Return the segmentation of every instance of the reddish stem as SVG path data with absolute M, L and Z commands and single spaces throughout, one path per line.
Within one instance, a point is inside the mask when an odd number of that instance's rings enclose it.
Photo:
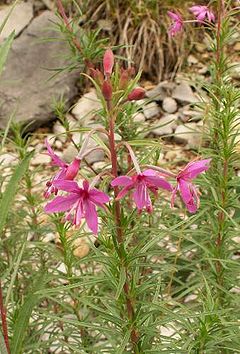
M 114 133 L 115 117 L 110 115 L 111 109 L 111 105 L 110 101 L 107 101 L 107 105 L 109 114 L 109 141 L 111 156 L 112 170 L 112 174 L 115 178 L 118 176 L 117 165 L 117 156 L 115 142 L 114 137 Z M 121 209 L 120 202 L 116 198 L 119 191 L 118 187 L 114 187 L 114 191 L 115 201 L 114 205 L 115 207 L 115 219 L 117 230 L 117 241 L 119 247 L 123 244 L 123 233 L 121 225 Z M 132 322 L 135 316 L 134 308 L 132 299 L 130 294 L 128 280 L 128 272 L 125 266 L 126 280 L 123 289 L 125 294 L 127 311 L 129 321 Z M 131 331 L 131 340 L 133 345 L 134 353 L 138 353 L 136 347 L 139 339 L 139 335 L 136 329 L 133 327 Z M 121 261 L 124 265 L 125 261 L 122 252 L 118 252 Z
M 72 39 L 73 43 L 82 56 L 83 56 L 85 64 L 88 68 L 91 68 L 92 66 L 91 62 L 88 59 L 84 58 L 83 51 L 81 45 L 77 39 L 72 27 L 67 16 L 61 0 L 57 0 L 57 5 L 58 11 L 64 22 L 66 27 L 68 30 L 72 35 Z
M 1 281 L 0 279 L 0 309 L 1 317 L 2 327 L 3 335 L 6 347 L 8 354 L 10 354 L 10 347 L 8 334 L 7 317 L 7 312 L 3 302 L 3 297 Z

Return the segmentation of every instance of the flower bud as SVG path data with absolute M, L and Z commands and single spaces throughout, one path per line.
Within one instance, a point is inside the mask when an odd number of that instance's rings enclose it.
M 110 81 L 106 80 L 103 82 L 102 89 L 102 93 L 106 101 L 110 101 L 112 97 L 112 86 Z
M 68 180 L 73 180 L 75 178 L 78 173 L 80 167 L 81 161 L 79 158 L 75 158 L 72 163 L 68 166 L 66 173 L 65 179 Z
M 129 79 L 129 75 L 128 70 L 122 69 L 121 70 L 121 71 L 119 83 L 119 88 L 121 89 L 125 89 L 127 86 Z
M 99 69 L 95 69 L 91 68 L 90 71 L 91 77 L 100 85 L 102 85 L 104 81 L 104 77 L 102 73 Z
M 111 49 L 107 49 L 104 55 L 103 61 L 103 65 L 104 73 L 107 77 L 109 77 L 111 76 L 114 64 L 114 57 L 113 53 Z
M 129 100 L 127 101 L 140 100 L 144 98 L 145 98 L 145 90 L 143 88 L 139 87 L 136 88 L 132 90 L 134 91 L 130 92 L 130 93 L 127 98 Z

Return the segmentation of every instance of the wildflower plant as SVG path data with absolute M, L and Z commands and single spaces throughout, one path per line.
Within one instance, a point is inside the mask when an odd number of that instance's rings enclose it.
M 235 240 L 239 230 L 239 203 L 238 188 L 239 178 L 235 174 L 237 137 L 239 93 L 231 80 L 229 64 L 224 50 L 231 35 L 231 18 L 236 12 L 219 0 L 216 15 L 212 8 L 196 4 L 188 12 L 197 18 L 185 20 L 176 9 L 169 14 L 174 23 L 170 30 L 170 35 L 175 35 L 186 26 L 208 26 L 214 57 L 211 70 L 212 81 L 202 86 L 209 94 L 209 101 L 202 103 L 205 124 L 203 135 L 205 144 L 198 156 L 180 167 L 166 168 L 159 156 L 161 142 L 149 138 L 142 139 L 132 117 L 138 110 L 137 100 L 145 100 L 145 91 L 139 84 L 140 74 L 132 67 L 125 67 L 109 47 L 103 49 L 103 41 L 90 56 L 67 17 L 62 3 L 58 0 L 58 11 L 62 21 L 60 25 L 81 64 L 85 64 L 86 72 L 82 75 L 94 85 L 102 106 L 97 115 L 103 127 L 83 128 L 77 132 L 82 136 L 79 144 L 73 143 L 78 150 L 74 159 L 68 164 L 55 153 L 51 140 L 45 140 L 45 153 L 49 155 L 54 172 L 47 180 L 43 191 L 44 205 L 40 212 L 39 200 L 34 193 L 33 176 L 38 171 L 26 172 L 22 182 L 23 191 L 27 191 L 23 209 L 19 208 L 15 214 L 16 226 L 9 219 L 7 226 L 16 237 L 8 239 L 3 229 L 3 280 L 7 287 L 5 304 L 9 311 L 1 313 L 4 340 L 0 339 L 9 353 L 172 353 L 226 354 L 239 352 L 239 325 L 237 314 L 239 303 L 236 292 L 238 251 Z M 13 142 L 21 160 L 28 158 L 29 137 L 22 138 L 17 127 L 13 132 Z M 92 151 L 103 150 L 106 158 L 99 171 L 86 163 L 86 158 Z M 58 235 L 58 247 L 43 240 L 49 230 Z M 82 240 L 87 240 L 88 251 L 79 258 L 76 251 Z M 67 131 L 67 144 L 71 143 L 71 132 Z M 96 52 L 103 57 L 100 63 L 96 60 Z M 26 232 L 17 232 L 23 224 Z M 33 237 L 29 239 L 29 224 Z

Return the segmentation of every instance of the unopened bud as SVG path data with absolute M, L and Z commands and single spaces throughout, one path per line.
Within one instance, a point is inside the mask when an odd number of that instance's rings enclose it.
M 102 89 L 102 93 L 106 101 L 110 101 L 112 97 L 112 87 L 111 82 L 106 80 L 106 81 L 103 82 Z
M 68 166 L 66 173 L 65 179 L 68 180 L 73 180 L 77 175 L 80 167 L 81 161 L 79 158 L 75 158 L 72 163 Z
M 122 69 L 121 70 L 119 85 L 120 90 L 121 89 L 125 89 L 127 86 L 129 79 L 129 77 L 128 70 Z
M 99 85 L 102 85 L 104 80 L 104 77 L 102 73 L 99 69 L 95 69 L 91 68 L 90 71 L 90 73 L 93 79 L 96 80 Z
M 129 94 L 127 98 L 129 100 L 127 101 L 140 100 L 144 98 L 145 98 L 145 90 L 143 88 L 139 87 L 138 87 L 134 89 L 133 90 L 130 94 Z
M 107 49 L 104 55 L 103 61 L 103 65 L 104 73 L 107 77 L 109 77 L 111 76 L 114 64 L 114 55 L 111 49 Z

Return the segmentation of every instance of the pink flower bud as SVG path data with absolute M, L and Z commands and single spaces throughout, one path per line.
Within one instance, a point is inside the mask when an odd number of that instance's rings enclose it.
M 106 101 L 110 101 L 112 97 L 112 86 L 110 81 L 106 80 L 103 82 L 102 89 L 102 93 Z
M 133 90 L 130 94 L 129 94 L 127 98 L 129 100 L 127 101 L 140 100 L 144 98 L 145 98 L 145 90 L 143 88 L 139 87 L 138 87 L 134 89 Z
M 104 55 L 103 61 L 103 65 L 104 73 L 107 77 L 110 77 L 112 73 L 112 71 L 114 64 L 114 57 L 113 53 L 111 49 L 107 49 Z
M 79 158 L 75 158 L 73 161 L 68 167 L 66 171 L 66 174 L 65 179 L 68 180 L 73 180 L 76 176 L 78 173 L 80 167 L 81 161 Z

